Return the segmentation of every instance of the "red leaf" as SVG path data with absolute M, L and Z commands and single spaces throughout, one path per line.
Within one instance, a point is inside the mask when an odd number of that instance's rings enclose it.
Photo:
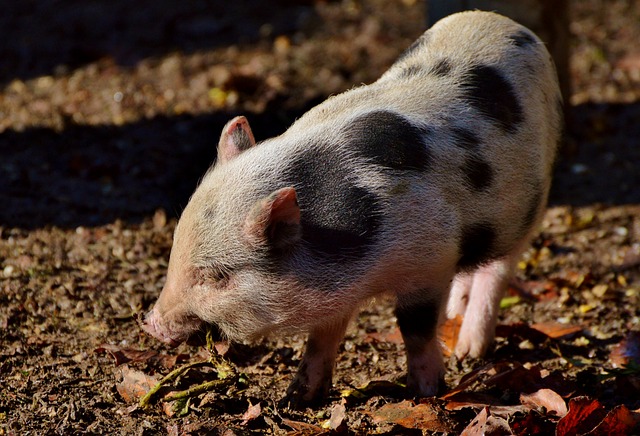
M 511 428 L 516 436 L 543 435 L 552 435 L 555 431 L 556 423 L 534 411 L 530 411 L 525 417 L 514 417 L 509 421 Z
M 589 432 L 597 426 L 603 419 L 606 415 L 605 409 L 597 400 L 582 396 L 574 398 L 569 401 L 569 412 L 558 423 L 556 431 L 556 436 L 572 436 Z
M 621 435 L 631 434 L 631 432 L 640 422 L 626 406 L 622 405 L 618 405 L 607 414 L 605 418 L 593 431 L 589 432 L 589 436 L 598 436 Z

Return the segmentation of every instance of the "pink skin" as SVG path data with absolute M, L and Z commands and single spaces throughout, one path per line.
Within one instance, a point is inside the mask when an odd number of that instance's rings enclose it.
M 494 338 L 499 309 L 499 304 L 506 291 L 508 284 L 514 273 L 515 265 L 524 246 L 528 239 L 526 237 L 512 253 L 502 259 L 496 260 L 480 267 L 472 273 L 458 275 L 454 280 L 447 307 L 447 314 L 450 319 L 458 315 L 463 315 L 463 320 L 454 352 L 458 360 L 468 356 L 476 358 L 484 355 Z
M 162 317 L 155 307 L 145 318 L 142 328 L 145 332 L 164 343 L 172 347 L 175 347 L 184 342 L 194 333 L 200 329 L 202 322 L 193 317 L 190 322 L 184 322 L 180 324 L 177 324 L 178 328 L 170 329 L 165 325 Z

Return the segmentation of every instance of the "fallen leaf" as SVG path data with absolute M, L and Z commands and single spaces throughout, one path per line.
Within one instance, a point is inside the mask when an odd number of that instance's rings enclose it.
M 137 401 L 149 391 L 154 386 L 158 383 L 160 377 L 154 376 L 150 376 L 140 371 L 130 369 L 126 364 L 121 367 L 122 382 L 116 383 L 116 388 L 118 392 L 125 401 L 129 403 Z
M 480 409 L 489 407 L 492 414 L 506 419 L 517 413 L 526 413 L 530 411 L 530 407 L 523 405 L 513 405 L 505 404 L 501 399 L 489 394 L 478 392 L 461 392 L 445 403 L 445 409 L 449 411 L 457 411 L 467 408 Z
M 496 327 L 496 337 L 511 338 L 517 337 L 524 340 L 528 340 L 535 344 L 540 344 L 547 340 L 548 336 L 542 332 L 524 323 L 515 323 L 507 325 L 501 324 Z
M 108 344 L 102 344 L 93 351 L 98 352 L 107 352 L 115 358 L 116 367 L 129 362 L 156 362 L 167 369 L 171 369 L 178 363 L 186 361 L 190 358 L 189 354 L 179 353 L 181 354 L 171 355 L 150 350 L 139 350 Z
M 598 436 L 621 435 L 631 434 L 631 432 L 635 426 L 640 424 L 640 422 L 628 408 L 624 405 L 618 405 L 606 415 L 603 421 L 594 428 L 589 434 L 589 436 Z
M 574 398 L 569 401 L 569 411 L 558 423 L 556 430 L 556 436 L 570 436 L 587 433 L 596 427 L 606 416 L 606 412 L 603 406 L 597 400 L 582 396 Z
M 379 342 L 384 343 L 403 344 L 403 339 L 400 331 L 397 327 L 392 330 L 385 332 L 372 332 L 367 334 L 364 339 L 364 343 Z
M 475 384 L 480 384 L 485 380 L 497 374 L 511 369 L 512 365 L 506 362 L 503 361 L 497 362 L 490 363 L 474 370 L 462 377 L 460 381 L 456 387 L 452 389 L 444 395 L 441 398 L 446 400 L 461 392 L 466 390 Z
M 439 327 L 438 336 L 442 345 L 442 350 L 445 357 L 449 357 L 453 354 L 458 338 L 463 318 L 461 315 L 456 315 L 456 317 L 448 319 Z
M 484 407 L 469 425 L 465 428 L 461 434 L 461 436 L 480 436 L 503 435 L 510 435 L 512 432 L 506 420 L 502 418 L 491 415 L 488 407 Z
M 535 408 L 544 407 L 548 412 L 552 412 L 560 418 L 565 416 L 568 412 L 566 404 L 563 398 L 555 392 L 549 389 L 541 389 L 531 394 L 520 394 L 520 400 L 523 405 Z
M 417 429 L 435 432 L 449 432 L 453 431 L 452 426 L 441 417 L 440 408 L 431 403 L 422 403 L 415 406 L 413 402 L 405 400 L 399 403 L 391 403 L 386 405 L 371 413 L 374 423 L 388 422 L 396 424 L 406 428 Z
M 619 368 L 631 365 L 640 365 L 640 331 L 630 331 L 623 340 L 614 347 L 610 354 L 610 360 L 614 368 Z
M 508 296 L 503 298 L 500 302 L 500 309 L 503 310 L 507 309 L 521 302 L 522 301 L 520 296 L 516 295 L 514 296 Z
M 262 412 L 261 407 L 259 402 L 254 405 L 252 405 L 249 401 L 249 405 L 247 411 L 243 414 L 242 419 L 242 425 L 246 425 L 248 422 L 257 418 L 261 415 Z
M 535 411 L 531 410 L 524 416 L 513 416 L 509 423 L 513 433 L 517 436 L 542 435 L 551 435 L 555 433 L 556 422 L 554 419 L 553 421 Z
M 287 419 L 283 419 L 282 422 L 286 425 L 294 430 L 293 432 L 288 432 L 286 436 L 315 436 L 326 435 L 330 432 L 320 427 L 315 425 L 302 422 L 295 421 Z
M 345 389 L 341 391 L 340 396 L 348 400 L 351 399 L 360 400 L 379 395 L 384 396 L 395 396 L 399 395 L 404 391 L 405 387 L 401 384 L 385 380 L 374 380 L 361 387 L 355 388 Z
M 583 327 L 579 325 L 571 325 L 559 323 L 559 322 L 550 321 L 548 322 L 538 323 L 531 325 L 531 328 L 543 333 L 551 338 L 555 339 L 573 334 L 582 331 Z
M 336 430 L 342 426 L 346 417 L 346 409 L 344 403 L 344 398 L 343 403 L 335 405 L 332 409 L 330 418 L 328 422 L 329 429 Z
M 152 350 L 137 350 L 110 344 L 102 344 L 93 351 L 98 352 L 107 352 L 115 358 L 116 362 L 116 367 L 131 361 L 138 362 L 143 362 L 155 357 L 158 353 Z

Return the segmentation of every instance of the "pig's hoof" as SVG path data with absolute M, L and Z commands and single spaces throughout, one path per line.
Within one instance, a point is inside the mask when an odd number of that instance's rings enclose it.
M 435 383 L 425 383 L 411 377 L 408 377 L 407 382 L 407 388 L 406 392 L 408 398 L 422 398 L 438 396 L 445 394 L 448 390 L 443 374 L 436 381 Z
M 467 357 L 474 358 L 479 358 L 484 356 L 488 348 L 489 348 L 490 342 L 482 340 L 473 340 L 468 338 L 460 337 L 456 345 L 454 352 L 455 355 L 458 360 L 462 360 Z
M 324 384 L 314 388 L 304 381 L 298 374 L 287 390 L 286 396 L 280 401 L 280 406 L 292 409 L 301 409 L 307 407 L 313 407 L 321 404 L 328 393 L 330 388 L 330 384 Z

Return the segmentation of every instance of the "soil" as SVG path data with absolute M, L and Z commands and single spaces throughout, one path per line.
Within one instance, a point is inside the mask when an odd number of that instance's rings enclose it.
M 348 331 L 338 359 L 334 388 L 325 404 L 293 411 L 279 403 L 301 357 L 304 335 L 266 338 L 256 343 L 234 345 L 224 354 L 243 375 L 228 387 L 195 397 L 177 413 L 157 405 L 144 410 L 127 388 L 144 383 L 126 381 L 134 374 L 158 377 L 181 365 L 207 358 L 202 348 L 185 345 L 170 350 L 142 333 L 137 319 L 152 306 L 163 285 L 176 219 L 199 179 L 213 160 L 220 128 L 234 115 L 247 114 L 258 140 L 283 132 L 298 115 L 330 95 L 377 78 L 424 29 L 425 4 L 419 1 L 345 0 L 199 2 L 143 1 L 29 0 L 4 4 L 0 20 L 5 36 L 0 42 L 0 352 L 0 434 L 318 434 L 323 433 L 366 434 L 461 433 L 485 406 L 520 404 L 518 395 L 533 389 L 510 380 L 506 385 L 481 386 L 466 392 L 483 396 L 453 404 L 450 397 L 421 402 L 437 409 L 443 428 L 412 425 L 380 415 L 381 406 L 402 404 L 403 346 L 395 327 L 390 297 L 367 303 Z M 604 410 L 640 410 L 640 359 L 630 344 L 640 329 L 640 40 L 640 3 L 636 0 L 571 0 L 571 112 L 566 147 L 556 170 L 550 206 L 539 235 L 526 252 L 502 310 L 496 343 L 483 360 L 448 363 L 447 385 L 459 388 L 462 378 L 485 368 L 535 371 L 556 381 L 552 388 L 566 401 L 584 396 L 598 400 Z M 557 325 L 576 327 L 569 333 L 534 334 L 530 326 Z M 538 409 L 541 422 L 553 431 L 559 418 Z M 506 414 L 513 430 L 528 410 Z M 204 369 L 184 378 L 186 383 L 206 376 Z

